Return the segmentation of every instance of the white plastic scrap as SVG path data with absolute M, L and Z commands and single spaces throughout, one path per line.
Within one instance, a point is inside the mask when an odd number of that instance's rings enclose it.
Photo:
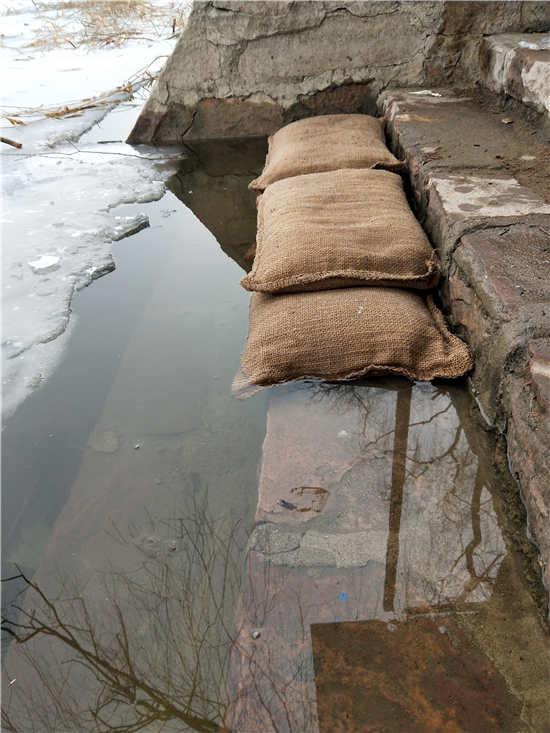
M 411 95 L 426 96 L 438 97 L 442 97 L 443 95 L 441 93 L 437 92 L 427 89 L 423 90 L 415 91 L 410 92 Z

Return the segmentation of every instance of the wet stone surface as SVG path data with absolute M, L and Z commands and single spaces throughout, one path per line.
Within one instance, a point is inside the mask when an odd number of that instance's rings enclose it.
M 25 574 L 5 584 L 3 602 L 10 632 L 5 636 L 3 712 L 18 730 L 75 733 L 106 730 L 107 724 L 123 731 L 231 731 L 235 733 L 324 733 L 356 731 L 545 731 L 550 729 L 550 665 L 545 600 L 515 486 L 504 470 L 504 457 L 482 429 L 464 386 L 418 385 L 397 379 L 342 385 L 307 383 L 264 390 L 245 400 L 233 399 L 230 388 L 246 333 L 248 296 L 238 284 L 249 257 L 255 208 L 246 186 L 263 163 L 263 152 L 233 144 L 203 149 L 184 161 L 162 201 L 141 206 L 151 226 L 116 246 L 117 270 L 79 295 L 74 304 L 79 320 L 66 357 L 50 381 L 28 399 L 6 425 L 3 436 L 3 577 Z M 121 216 L 138 213 L 124 206 Z

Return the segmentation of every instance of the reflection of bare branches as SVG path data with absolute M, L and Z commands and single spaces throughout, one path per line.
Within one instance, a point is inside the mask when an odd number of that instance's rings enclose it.
M 56 598 L 50 598 L 39 584 L 21 573 L 5 582 L 25 582 L 25 598 L 14 603 L 2 623 L 2 628 L 14 641 L 6 666 L 16 666 L 17 682 L 4 697 L 3 721 L 6 731 L 92 731 L 130 733 L 166 726 L 209 733 L 223 730 L 228 700 L 228 658 L 234 639 L 233 618 L 240 587 L 242 547 L 238 524 L 213 521 L 204 507 L 195 506 L 192 515 L 154 523 L 155 535 L 126 537 L 126 549 L 135 549 L 142 562 L 131 572 L 109 572 L 91 592 L 89 585 L 84 593 L 73 592 L 66 585 Z
M 393 611 L 396 586 L 397 570 L 399 551 L 399 538 L 405 478 L 405 469 L 407 457 L 407 447 L 410 418 L 411 398 L 412 388 L 398 392 L 395 425 L 395 437 L 393 449 L 392 480 L 389 508 L 389 521 L 386 560 L 386 566 L 383 607 L 385 611 Z
M 231 729 L 237 731 L 271 731 L 279 733 L 303 732 L 316 730 L 316 711 L 309 625 L 318 608 L 318 599 L 305 592 L 300 580 L 304 580 L 301 570 L 297 572 L 283 566 L 275 566 L 252 549 L 247 558 L 246 578 L 241 601 L 240 620 L 241 634 L 238 642 L 232 649 L 232 665 L 235 695 L 229 714 Z
M 475 491 L 469 471 L 479 463 L 467 440 L 464 426 L 452 419 L 453 403 L 447 390 L 434 390 L 431 401 L 437 400 L 428 415 L 407 417 L 407 424 L 412 436 L 408 446 L 398 436 L 405 433 L 399 417 L 399 407 L 411 386 L 401 380 L 392 387 L 397 392 L 396 425 L 383 426 L 376 417 L 381 411 L 374 409 L 373 401 L 376 397 L 376 390 L 360 385 L 332 385 L 316 391 L 316 399 L 330 399 L 332 407 L 354 410 L 364 405 L 363 412 L 368 412 L 370 406 L 369 434 L 355 436 L 358 456 L 346 473 L 357 472 L 363 465 L 366 476 L 371 469 L 374 449 L 378 458 L 386 456 L 392 465 L 391 495 L 387 483 L 383 490 L 388 492 L 390 515 L 390 528 L 386 558 L 386 576 L 384 598 L 384 607 L 387 611 L 392 607 L 396 578 L 399 547 L 399 519 L 402 497 L 398 485 L 406 478 L 411 488 L 421 486 L 418 481 L 431 469 L 445 477 L 438 496 L 438 512 L 453 536 L 459 553 L 444 578 L 410 579 L 411 588 L 415 587 L 434 603 L 444 603 L 451 593 L 454 598 L 458 592 L 461 601 L 469 597 L 481 585 L 483 594 L 489 593 L 494 581 L 495 569 L 503 555 L 486 547 L 482 552 L 477 552 L 481 539 L 481 524 L 482 510 L 480 495 L 483 485 L 478 483 Z M 458 579 L 454 571 L 460 564 L 467 573 L 463 588 L 457 587 Z M 485 567 L 477 574 L 474 565 L 474 557 L 476 564 L 482 563 Z M 448 414 L 452 415 L 450 421 L 444 417 Z

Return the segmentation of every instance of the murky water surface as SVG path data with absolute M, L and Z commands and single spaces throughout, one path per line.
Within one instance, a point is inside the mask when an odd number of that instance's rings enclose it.
M 255 232 L 255 203 L 246 185 L 263 164 L 264 143 L 231 143 L 197 147 L 170 182 L 170 193 L 154 204 L 120 207 L 121 214 L 148 213 L 152 227 L 116 245 L 117 270 L 78 295 L 73 305 L 77 324 L 65 359 L 49 382 L 33 394 L 6 424 L 3 436 L 3 562 L 5 615 L 3 713 L 5 730 L 72 732 L 105 731 L 364 732 L 542 732 L 550 730 L 550 660 L 544 602 L 516 494 L 499 451 L 481 427 L 464 387 L 379 380 L 340 386 L 312 383 L 281 386 L 240 401 L 230 395 L 246 333 L 248 297 L 238 282 L 250 262 Z

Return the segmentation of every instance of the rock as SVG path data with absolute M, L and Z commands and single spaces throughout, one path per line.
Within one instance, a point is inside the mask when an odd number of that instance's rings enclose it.
M 472 67 L 484 34 L 546 30 L 550 27 L 550 6 L 543 2 L 509 2 L 504 9 L 499 2 L 382 2 L 354 0 L 319 2 L 276 2 L 261 0 L 252 2 L 195 2 L 187 26 L 130 135 L 129 142 L 179 143 L 193 139 L 266 136 L 288 121 L 312 114 L 335 112 L 374 112 L 377 93 L 388 86 L 430 84 L 476 78 L 476 69 Z
M 550 114 L 550 36 L 546 34 L 536 34 L 508 34 L 489 36 L 483 39 L 480 50 L 481 68 L 481 77 L 486 86 L 494 91 L 506 94 L 532 107 L 539 113 Z

